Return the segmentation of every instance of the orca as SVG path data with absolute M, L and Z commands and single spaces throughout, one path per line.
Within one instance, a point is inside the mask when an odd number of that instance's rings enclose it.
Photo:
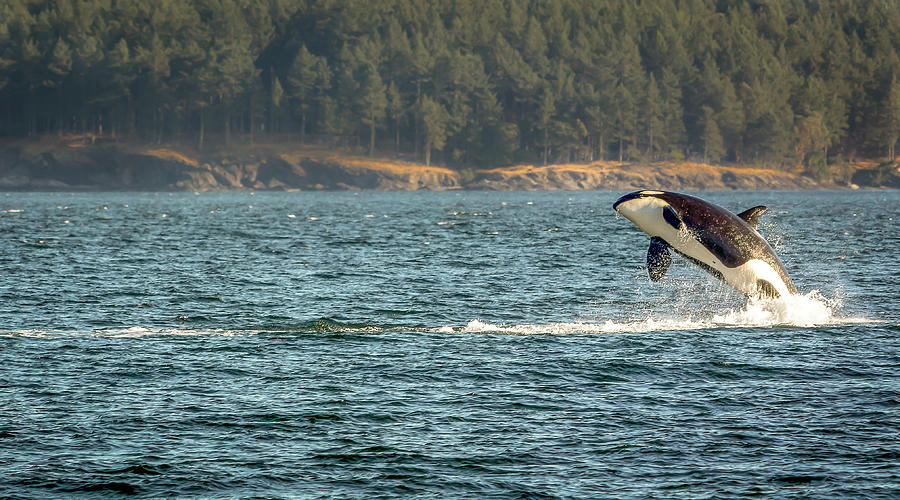
M 641 190 L 624 195 L 613 204 L 613 208 L 651 237 L 647 258 L 647 267 L 651 282 L 662 279 L 672 261 L 670 248 L 738 291 L 748 296 L 781 297 L 798 293 L 785 268 L 771 247 L 755 229 L 760 216 L 768 208 L 764 206 L 756 206 L 738 214 L 696 197 L 672 192 L 653 190 Z

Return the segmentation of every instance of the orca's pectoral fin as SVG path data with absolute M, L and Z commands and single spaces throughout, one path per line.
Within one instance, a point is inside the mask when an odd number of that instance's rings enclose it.
M 749 224 L 752 228 L 756 229 L 758 222 L 759 218 L 768 208 L 765 206 L 755 206 L 736 215 L 742 219 Z
M 668 243 L 661 238 L 653 236 L 647 254 L 647 265 L 650 278 L 653 282 L 659 281 L 666 273 L 672 261 Z

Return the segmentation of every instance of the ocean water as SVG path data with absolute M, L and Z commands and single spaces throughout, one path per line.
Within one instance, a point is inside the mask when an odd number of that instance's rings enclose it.
M 897 191 L 783 192 L 699 192 L 700 196 L 734 210 L 768 204 L 759 231 L 771 242 L 803 295 L 784 300 L 749 302 L 676 255 L 666 279 L 651 284 L 643 266 L 649 238 L 610 208 L 621 192 L 203 193 L 0 193 L 0 498 L 82 497 L 351 498 L 392 497 L 541 498 L 729 498 L 764 495 L 812 498 L 897 498 L 900 494 L 900 195 Z

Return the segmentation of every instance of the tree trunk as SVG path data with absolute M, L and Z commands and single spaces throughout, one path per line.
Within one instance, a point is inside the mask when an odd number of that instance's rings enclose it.
M 251 100 L 249 116 L 249 137 L 251 145 L 255 143 L 254 138 L 255 140 L 255 114 L 253 108 L 252 97 Z
M 34 90 L 32 85 L 29 85 L 27 94 L 25 107 L 27 111 L 26 112 L 27 129 L 28 131 L 27 135 L 30 137 L 36 135 L 37 125 L 37 117 L 36 106 L 34 103 Z
M 549 147 L 548 142 L 548 132 L 546 127 L 545 126 L 544 133 L 544 143 L 543 160 L 543 164 L 546 166 L 548 162 L 548 151 Z
M 427 141 L 426 140 L 425 149 L 425 160 L 426 166 L 430 166 L 431 147 L 431 143 Z
M 418 112 L 413 113 L 414 123 L 414 156 L 418 161 L 419 145 L 419 135 Z M 421 105 L 421 80 L 417 80 L 416 84 L 417 92 L 417 103 Z
M 63 133 L 64 124 L 63 107 L 63 98 L 62 87 L 60 86 L 57 93 L 58 100 L 57 127 L 57 133 L 58 137 L 62 137 Z
M 375 148 L 374 144 L 375 138 L 375 131 L 376 133 L 374 116 L 371 117 L 370 131 L 369 152 L 369 157 L 374 157 Z
M 163 112 L 161 108 L 157 108 L 158 120 L 156 125 L 157 125 L 155 133 L 156 135 L 156 144 L 160 144 L 162 142 L 163 118 Z
M 231 122 L 230 111 L 226 105 L 224 112 L 225 137 L 225 144 L 228 145 L 230 144 L 231 128 Z
M 204 111 L 202 107 L 200 110 L 200 126 L 198 144 L 198 150 L 203 150 L 204 138 L 205 126 Z
M 300 139 L 300 143 L 301 145 L 305 144 L 306 123 L 307 115 L 304 111 L 301 115 L 301 122 Z

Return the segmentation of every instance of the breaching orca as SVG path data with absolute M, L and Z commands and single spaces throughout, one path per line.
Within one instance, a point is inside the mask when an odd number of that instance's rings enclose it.
M 658 281 L 664 276 L 671 262 L 670 247 L 731 287 L 749 296 L 778 297 L 798 293 L 783 265 L 770 246 L 756 231 L 757 219 L 768 207 L 756 206 L 736 215 L 723 208 L 692 196 L 665 191 L 643 190 L 624 195 L 614 203 L 613 208 L 630 220 L 652 238 L 646 260 L 651 281 Z

